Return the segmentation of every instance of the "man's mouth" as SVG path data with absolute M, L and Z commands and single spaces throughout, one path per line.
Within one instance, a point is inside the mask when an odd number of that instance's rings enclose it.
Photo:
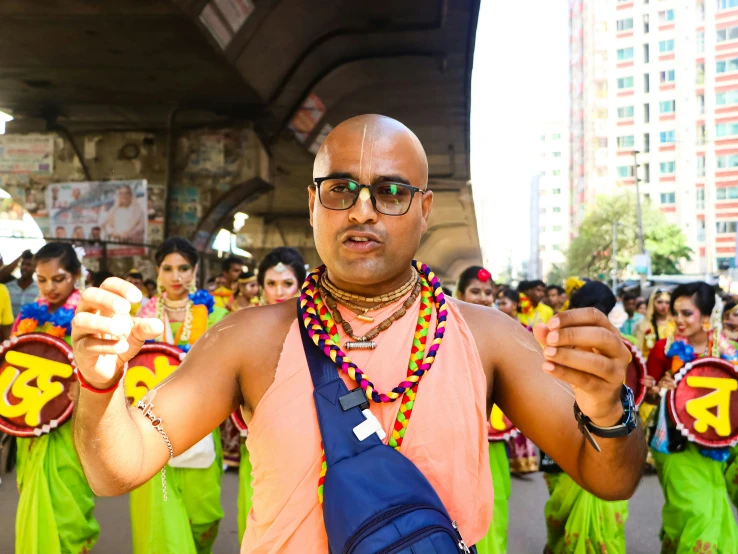
M 343 243 L 348 249 L 358 252 L 368 252 L 378 247 L 380 243 L 372 237 L 368 236 L 349 235 Z

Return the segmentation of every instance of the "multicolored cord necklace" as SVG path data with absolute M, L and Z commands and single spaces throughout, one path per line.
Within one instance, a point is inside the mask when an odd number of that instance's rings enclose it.
M 301 290 L 300 303 L 302 320 L 313 342 L 344 372 L 362 388 L 368 400 L 379 403 L 389 403 L 401 398 L 401 405 L 388 444 L 399 451 L 411 416 L 418 385 L 422 378 L 431 368 L 444 337 L 448 310 L 444 294 L 439 280 L 428 266 L 419 262 L 414 262 L 414 266 L 422 276 L 421 304 L 412 346 L 406 379 L 386 394 L 378 392 L 365 373 L 352 362 L 340 348 L 340 339 L 336 325 L 320 295 L 318 288 L 321 276 L 325 270 L 323 266 L 308 276 Z M 426 345 L 434 303 L 437 311 L 436 331 L 426 356 Z M 319 501 L 322 505 L 323 485 L 327 468 L 323 451 L 318 493 Z

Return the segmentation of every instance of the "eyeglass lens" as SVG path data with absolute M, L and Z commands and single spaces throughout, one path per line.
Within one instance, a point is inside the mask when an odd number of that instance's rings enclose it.
M 413 197 L 411 190 L 399 184 L 391 183 L 376 183 L 370 189 L 377 211 L 386 215 L 402 215 L 408 211 Z M 329 179 L 321 182 L 319 192 L 321 204 L 328 209 L 343 210 L 350 208 L 356 201 L 361 189 L 357 183 L 344 179 Z

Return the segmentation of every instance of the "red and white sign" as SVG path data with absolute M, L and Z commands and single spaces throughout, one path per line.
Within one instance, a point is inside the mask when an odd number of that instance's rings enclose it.
M 164 343 L 148 343 L 143 345 L 139 353 L 129 361 L 124 383 L 125 393 L 133 406 L 150 391 L 175 371 L 184 358 L 185 353 L 177 347 Z
M 37 437 L 52 431 L 69 419 L 73 410 L 73 400 L 71 396 L 71 389 L 76 380 L 75 372 L 76 368 L 71 347 L 64 340 L 42 333 L 30 333 L 9 339 L 0 345 L 0 431 L 19 437 Z
M 503 413 L 496 404 L 493 407 L 490 419 L 488 422 L 488 441 L 490 442 L 505 441 L 518 435 L 519 431 Z
M 722 448 L 735 446 L 738 442 L 738 367 L 722 359 L 716 358 L 702 358 L 688 364 L 675 375 L 676 389 L 668 392 L 667 401 L 671 416 L 679 430 L 692 442 L 704 447 L 713 448 Z

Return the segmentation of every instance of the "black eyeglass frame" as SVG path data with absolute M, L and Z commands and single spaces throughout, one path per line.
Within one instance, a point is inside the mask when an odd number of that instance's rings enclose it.
M 363 188 L 368 188 L 373 207 L 379 213 L 393 217 L 406 215 L 412 205 L 416 193 L 424 194 L 426 191 L 408 184 L 393 182 L 389 181 L 376 183 L 373 185 L 366 185 L 352 179 L 339 177 L 323 177 L 314 179 L 314 185 L 317 190 L 317 194 L 320 202 L 323 207 L 329 210 L 340 211 L 344 211 L 353 207 L 356 203 Z M 322 200 L 320 192 L 320 183 L 330 180 L 340 180 L 353 183 L 359 187 L 355 195 L 354 201 L 349 205 L 344 208 L 334 208 L 326 206 Z M 377 206 L 377 202 L 374 193 L 374 187 L 388 185 L 388 184 L 402 187 L 410 191 L 411 197 L 406 210 L 400 214 L 388 214 L 380 210 Z

